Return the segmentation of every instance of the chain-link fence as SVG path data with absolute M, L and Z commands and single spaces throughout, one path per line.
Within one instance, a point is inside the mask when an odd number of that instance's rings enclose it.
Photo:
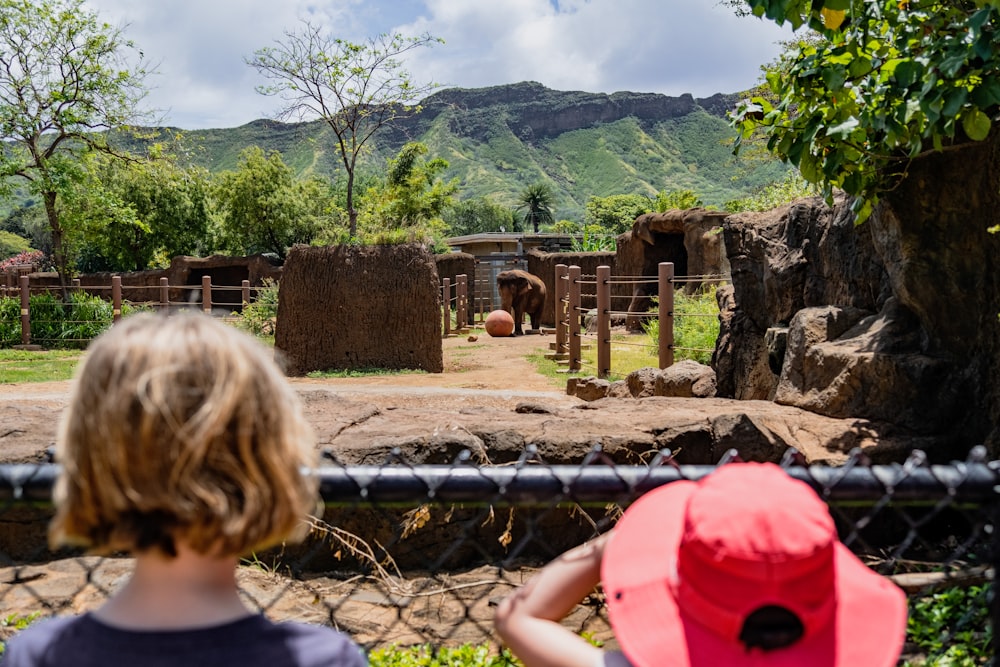
M 648 466 L 617 466 L 595 448 L 579 466 L 547 465 L 530 447 L 515 465 L 479 466 L 465 453 L 451 465 L 411 465 L 397 453 L 378 466 L 342 465 L 328 452 L 319 473 L 326 512 L 313 520 L 313 531 L 305 543 L 250 555 L 238 575 L 246 603 L 276 618 L 331 624 L 349 632 L 375 656 L 407 646 L 455 647 L 468 644 L 499 651 L 492 627 L 493 605 L 559 553 L 611 528 L 625 507 L 649 489 L 684 479 L 697 479 L 714 471 L 714 466 L 678 466 L 665 454 Z M 992 587 L 999 552 L 996 535 L 1000 462 L 985 460 L 985 451 L 978 447 L 965 462 L 929 466 L 919 451 L 899 465 L 871 465 L 856 451 L 844 467 L 803 466 L 794 451 L 783 462 L 788 475 L 809 483 L 828 504 L 843 541 L 873 569 L 893 579 L 910 597 L 910 626 L 902 664 L 993 665 L 993 632 L 1000 608 Z M 0 464 L 0 641 L 37 616 L 77 613 L 100 604 L 129 573 L 129 559 L 48 551 L 44 538 L 56 468 L 55 464 Z M 574 630 L 614 647 L 599 589 L 564 621 Z M 730 454 L 719 465 L 733 463 Z

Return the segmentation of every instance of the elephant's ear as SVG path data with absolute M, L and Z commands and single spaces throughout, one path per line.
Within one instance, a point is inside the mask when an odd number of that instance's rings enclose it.
M 516 280 L 517 294 L 522 295 L 528 293 L 531 289 L 531 284 L 529 280 L 519 276 Z

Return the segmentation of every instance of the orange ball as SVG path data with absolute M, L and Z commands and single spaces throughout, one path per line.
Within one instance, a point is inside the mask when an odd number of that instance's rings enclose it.
M 493 337 L 509 337 L 512 333 L 514 329 L 514 322 L 513 318 L 509 312 L 505 310 L 493 310 L 487 317 L 485 321 L 485 328 L 487 333 Z

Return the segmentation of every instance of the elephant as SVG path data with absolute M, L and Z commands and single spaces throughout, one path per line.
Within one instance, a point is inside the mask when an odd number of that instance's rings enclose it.
M 506 270 L 496 276 L 497 286 L 501 296 L 502 309 L 512 313 L 515 325 L 513 336 L 523 335 L 522 323 L 525 312 L 529 315 L 532 329 L 536 330 L 540 329 L 542 312 L 546 301 L 546 290 L 544 282 L 539 277 L 522 270 Z

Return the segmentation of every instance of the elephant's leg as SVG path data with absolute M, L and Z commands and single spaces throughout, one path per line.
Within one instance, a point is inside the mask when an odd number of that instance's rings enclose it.
M 540 331 L 540 318 L 541 314 L 540 310 L 536 310 L 529 313 L 531 325 L 531 329 L 536 331 Z
M 525 310 L 525 305 L 519 302 L 515 303 L 514 322 L 515 322 L 514 335 L 517 336 L 523 335 L 522 323 L 524 318 Z

